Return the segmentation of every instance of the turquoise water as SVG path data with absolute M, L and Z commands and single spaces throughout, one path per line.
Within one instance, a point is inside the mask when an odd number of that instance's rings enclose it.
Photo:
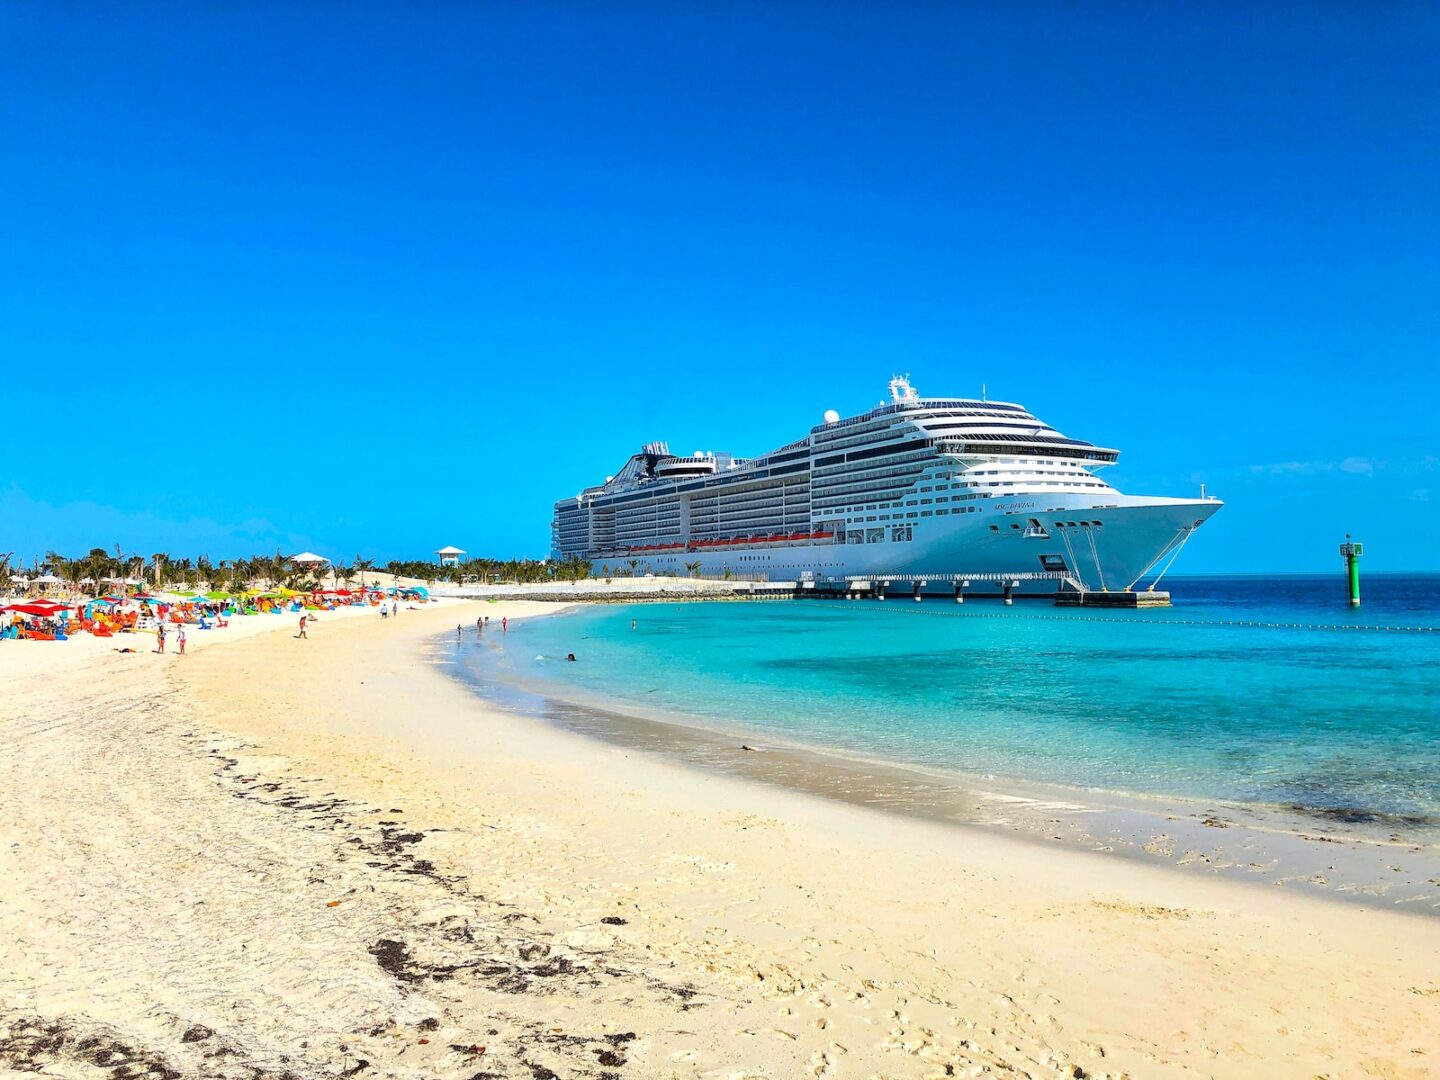
M 500 680 L 556 698 L 898 762 L 1098 789 L 1280 804 L 1351 820 L 1415 818 L 1415 824 L 1440 822 L 1440 576 L 1367 576 L 1363 609 L 1348 611 L 1339 574 L 1323 578 L 1174 580 L 1175 607 L 1155 611 L 1076 612 L 1028 601 L 1007 609 L 996 601 L 816 601 L 599 606 L 556 617 L 518 622 L 503 636 L 497 625 L 463 649 L 462 664 L 480 681 Z M 1375 625 L 1426 630 L 1366 630 Z

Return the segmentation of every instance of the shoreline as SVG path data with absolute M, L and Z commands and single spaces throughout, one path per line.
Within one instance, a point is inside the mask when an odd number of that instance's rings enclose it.
M 9 1040 L 0 1039 L 0 1060 L 67 1061 L 88 1034 L 186 1071 L 335 1073 L 364 1067 L 380 1075 L 747 1076 L 1046 1074 L 1109 1076 L 1424 1074 L 1440 1054 L 1440 930 L 1430 921 L 1072 851 L 875 812 L 640 755 L 488 707 L 438 669 L 430 645 L 453 618 L 528 614 L 523 605 L 448 605 L 384 623 L 326 619 L 309 643 L 262 632 L 157 668 L 102 655 L 70 667 L 64 688 L 40 674 L 19 679 L 6 703 L 1 868 L 18 888 L 0 918 L 14 961 L 0 980 Z M 59 1034 L 24 1042 L 24 1024 L 59 1025 Z
M 885 759 L 837 746 L 805 742 L 761 730 L 647 708 L 643 703 L 575 693 L 575 688 L 523 678 L 511 668 L 503 651 L 492 647 L 466 661 L 444 655 L 447 640 L 432 641 L 436 663 L 487 703 L 608 744 L 664 756 L 687 767 L 749 779 L 822 798 L 953 826 L 997 830 L 1046 847 L 1054 845 L 1253 884 L 1291 888 L 1333 901 L 1384 905 L 1432 918 L 1440 914 L 1440 830 L 1434 822 L 1375 812 L 1359 822 L 1328 809 L 1171 793 L 1130 792 Z

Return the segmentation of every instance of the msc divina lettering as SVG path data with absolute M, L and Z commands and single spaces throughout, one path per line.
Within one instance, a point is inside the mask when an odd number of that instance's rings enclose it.
M 1187 499 L 1124 495 L 1097 476 L 1099 470 L 1117 461 L 1118 451 L 1064 436 L 1015 403 L 978 399 L 921 397 L 903 376 L 890 381 L 890 400 L 849 419 L 831 411 L 806 437 L 751 460 L 712 451 L 677 457 L 661 442 L 646 444 L 614 477 L 555 504 L 551 553 L 653 574 L 725 573 L 786 581 L 893 575 L 912 578 L 1006 580 L 1032 592 L 1133 590 L 1148 575 L 1158 582 L 1193 532 L 1223 505 L 1215 498 Z

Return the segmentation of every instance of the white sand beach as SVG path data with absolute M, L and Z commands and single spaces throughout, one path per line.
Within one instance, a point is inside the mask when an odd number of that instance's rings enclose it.
M 4 643 L 0 665 L 0 1069 L 51 1076 L 726 1077 L 1131 1076 L 1420 1077 L 1440 1074 L 1440 921 L 1024 842 L 990 831 L 921 821 L 701 770 L 582 737 L 488 706 L 433 668 L 426 646 L 447 627 L 551 613 L 556 604 L 454 602 L 381 619 L 367 612 L 325 614 L 299 642 L 288 618 L 236 618 L 228 630 L 191 635 L 190 655 L 122 654 L 106 639 Z

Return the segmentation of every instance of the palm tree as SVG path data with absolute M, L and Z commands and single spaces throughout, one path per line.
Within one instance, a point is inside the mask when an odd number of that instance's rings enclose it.
M 81 580 L 86 577 L 86 559 L 70 559 L 63 559 L 63 567 L 58 573 L 69 582 L 74 592 L 78 593 Z
M 161 587 L 162 582 L 161 578 L 165 564 L 169 558 L 168 554 L 164 553 L 154 553 L 151 557 L 153 573 L 154 573 L 154 585 L 157 592 Z
M 354 565 L 355 569 L 360 575 L 362 589 L 366 587 L 366 575 L 375 569 L 375 560 L 362 558 L 357 554 L 354 560 Z
M 296 570 L 290 559 L 278 550 L 270 561 L 270 571 L 272 584 L 277 586 L 288 582 L 294 575 Z
M 690 577 L 698 577 L 702 565 L 702 561 L 685 562 L 684 566 Z

